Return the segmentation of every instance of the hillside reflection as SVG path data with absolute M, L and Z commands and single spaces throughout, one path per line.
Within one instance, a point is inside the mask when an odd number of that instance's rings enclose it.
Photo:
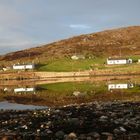
M 39 81 L 1 81 L 0 84 L 0 100 L 2 101 L 6 101 L 23 104 L 41 105 L 52 106 L 58 106 L 70 104 L 81 103 L 96 101 L 102 102 L 111 101 L 140 101 L 140 77 L 138 76 L 128 77 L 123 76 L 125 77 L 101 77 L 91 78 L 87 77 L 77 78 L 52 79 Z

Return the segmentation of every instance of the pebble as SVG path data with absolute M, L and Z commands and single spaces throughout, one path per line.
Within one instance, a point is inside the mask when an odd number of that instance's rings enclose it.
M 55 133 L 56 138 L 63 139 L 65 134 L 63 131 L 59 131 Z
M 66 140 L 76 140 L 77 136 L 74 132 L 72 132 L 67 135 Z

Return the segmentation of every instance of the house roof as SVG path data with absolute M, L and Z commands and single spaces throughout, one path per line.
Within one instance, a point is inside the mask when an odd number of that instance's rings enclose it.
M 33 64 L 15 64 L 12 66 L 22 66 L 31 65 L 35 65 Z
M 128 60 L 130 58 L 108 58 L 108 60 Z

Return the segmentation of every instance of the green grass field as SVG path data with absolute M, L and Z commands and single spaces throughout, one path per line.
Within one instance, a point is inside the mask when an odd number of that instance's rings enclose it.
M 40 85 L 40 87 L 44 88 L 42 89 L 47 89 L 48 91 L 59 92 L 65 92 L 63 93 L 70 92 L 78 91 L 82 92 L 87 91 L 87 92 L 93 90 L 97 89 L 95 90 L 100 91 L 104 91 L 108 88 L 104 86 L 106 85 L 102 85 L 100 82 L 100 85 L 94 83 L 86 82 L 75 82 L 77 83 L 73 82 L 68 82 L 66 83 L 58 83 L 50 84 Z
M 131 56 L 128 58 L 132 58 L 134 63 L 133 64 L 119 65 L 106 65 L 106 58 L 99 58 L 89 59 L 73 60 L 69 58 L 56 59 L 50 60 L 43 64 L 41 64 L 37 67 L 37 71 L 47 71 L 62 72 L 79 71 L 81 71 L 93 69 L 114 69 L 114 67 L 117 71 L 117 68 L 125 68 L 130 70 L 131 71 L 138 69 L 139 67 L 137 68 L 138 65 L 140 65 L 136 63 L 139 58 L 138 56 Z
M 105 59 L 103 58 L 88 59 L 78 60 L 72 60 L 68 58 L 64 58 L 64 59 L 55 60 L 49 61 L 45 64 L 44 64 L 37 68 L 38 71 L 52 71 L 59 72 L 63 71 L 67 72 L 72 71 L 80 71 L 87 70 L 91 69 L 95 64 L 97 68 L 98 66 L 103 67 L 104 62 L 105 64 Z

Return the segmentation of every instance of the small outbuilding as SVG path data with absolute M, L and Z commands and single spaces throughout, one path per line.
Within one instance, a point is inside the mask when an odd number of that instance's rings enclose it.
M 107 62 L 108 65 L 119 64 L 131 64 L 132 63 L 132 59 L 128 58 L 109 58 L 108 57 Z
M 74 60 L 85 59 L 85 56 L 83 55 L 74 55 L 70 57 L 72 58 L 70 59 Z

